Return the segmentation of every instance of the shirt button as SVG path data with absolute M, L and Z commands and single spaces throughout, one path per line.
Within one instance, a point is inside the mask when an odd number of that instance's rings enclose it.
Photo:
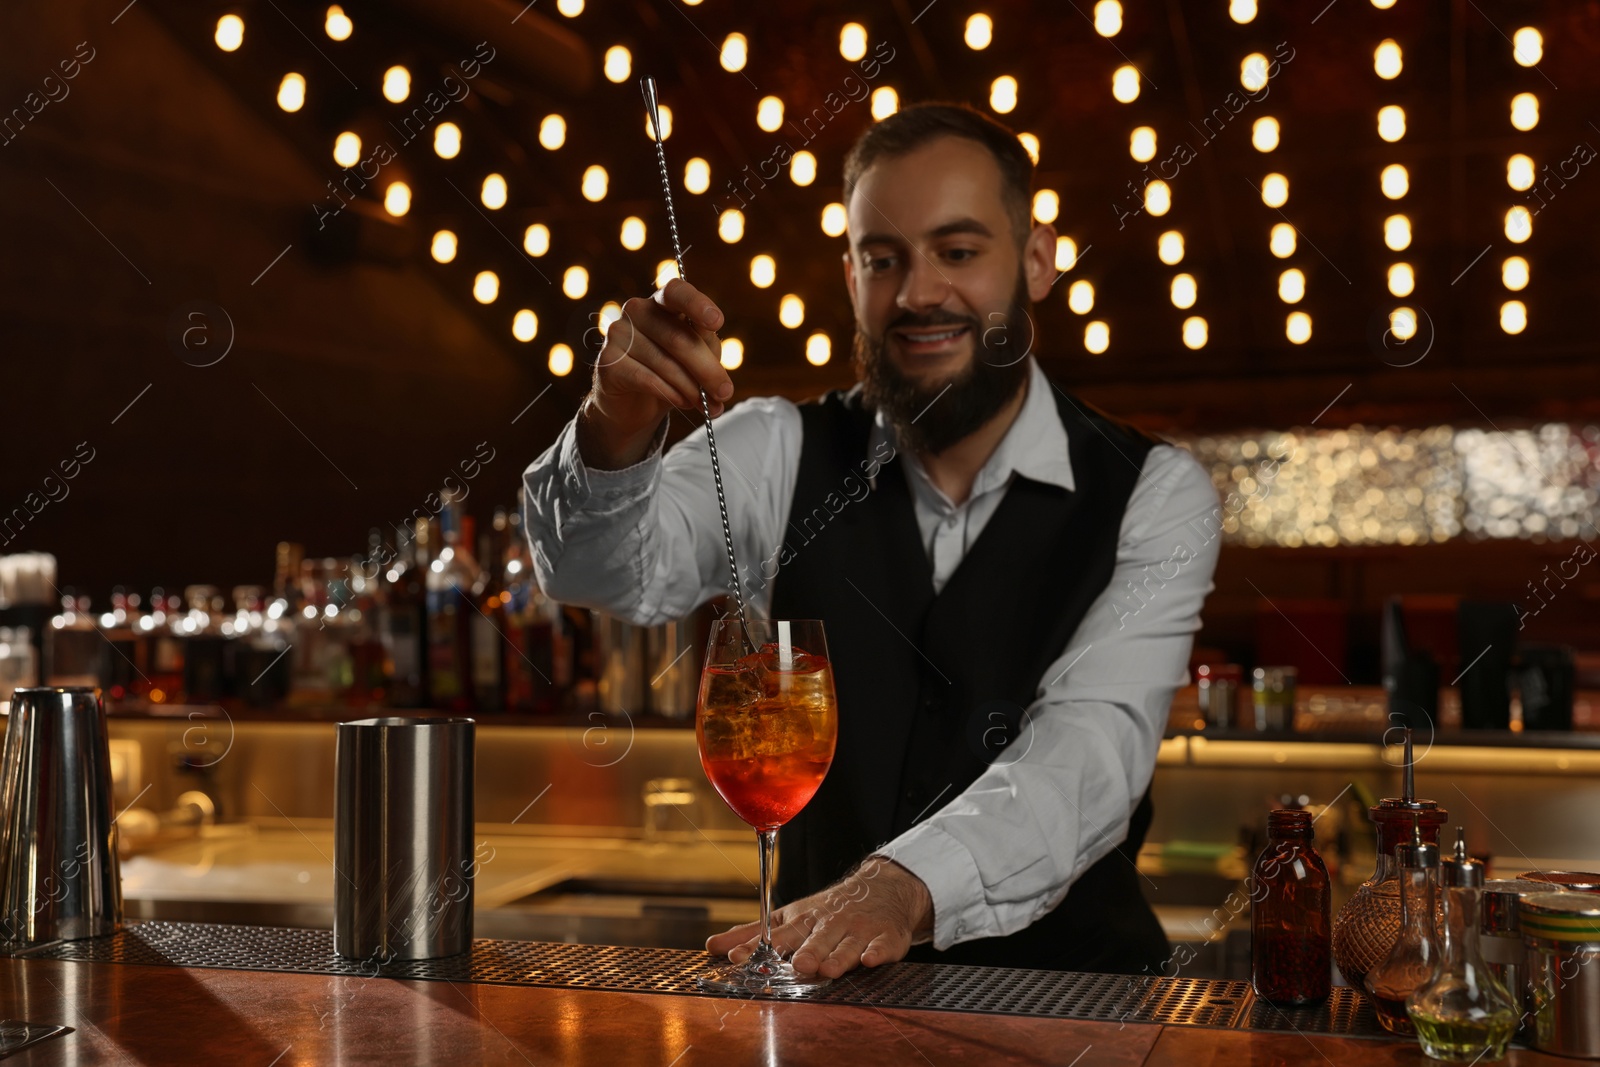
M 944 525 L 949 528 L 953 528 L 957 523 L 957 518 L 954 514 L 946 518 Z

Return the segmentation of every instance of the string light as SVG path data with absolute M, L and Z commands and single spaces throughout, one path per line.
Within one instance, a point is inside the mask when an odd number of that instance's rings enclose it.
M 236 51 L 242 44 L 244 33 L 244 21 L 236 14 L 226 14 L 219 18 L 216 25 L 214 39 L 219 49 L 226 52 Z
M 613 45 L 604 53 L 603 68 L 604 76 L 611 82 L 620 84 L 628 79 L 631 73 L 631 54 L 628 48 L 621 45 Z
M 1096 32 L 1105 37 L 1114 37 L 1121 31 L 1123 23 L 1123 14 L 1121 4 L 1115 0 L 1099 0 L 1093 10 L 1093 24 Z
M 1289 194 L 1289 187 L 1287 178 L 1281 174 L 1271 173 L 1262 180 L 1261 195 L 1263 203 L 1272 208 L 1281 208 L 1287 201 Z
M 1185 253 L 1185 242 L 1181 233 L 1177 231 L 1165 231 L 1158 237 L 1158 258 L 1166 265 L 1176 265 L 1183 260 Z
M 566 343 L 559 343 L 551 347 L 548 359 L 548 368 L 553 375 L 560 377 L 570 373 L 574 365 L 574 352 Z
M 1404 137 L 1406 130 L 1406 119 L 1404 109 L 1394 104 L 1380 108 L 1377 118 L 1377 126 L 1379 135 L 1384 141 L 1393 143 L 1398 141 Z
M 1502 281 L 1505 288 L 1514 291 L 1519 291 L 1526 287 L 1530 278 L 1530 270 L 1528 261 L 1520 256 L 1511 256 L 1504 260 L 1502 266 Z
M 1267 85 L 1269 67 L 1267 57 L 1261 53 L 1251 53 L 1241 62 L 1240 71 L 1241 84 L 1249 92 L 1257 92 Z
M 622 317 L 621 305 L 614 301 L 608 301 L 602 305 L 597 317 L 598 326 L 603 336 L 608 335 L 609 327 Z
M 759 288 L 768 288 L 774 284 L 776 273 L 776 263 L 774 258 L 767 254 L 761 254 L 752 258 L 750 265 L 750 277 L 752 284 Z
M 821 228 L 828 237 L 838 237 L 843 235 L 847 228 L 847 211 L 841 203 L 831 203 L 826 205 L 821 214 Z
M 1208 340 L 1208 326 L 1204 317 L 1192 316 L 1185 319 L 1182 328 L 1182 339 L 1185 346 L 1193 351 L 1204 347 Z
M 1130 155 L 1136 162 L 1149 162 L 1157 154 L 1157 141 L 1156 132 L 1152 127 L 1141 126 L 1136 128 L 1131 132 L 1129 149 Z
M 1173 305 L 1179 309 L 1188 309 L 1194 306 L 1197 300 L 1197 284 L 1195 278 L 1189 273 L 1180 273 L 1173 278 L 1170 284 L 1170 298 Z
M 748 42 L 744 34 L 732 33 L 725 38 L 720 53 L 720 61 L 722 68 L 729 72 L 736 73 L 744 69 L 748 59 Z
M 1282 302 L 1290 304 L 1299 303 L 1305 296 L 1305 276 L 1299 268 L 1290 268 L 1280 273 L 1278 281 L 1278 296 Z
M 1059 195 L 1052 189 L 1040 189 L 1034 195 L 1032 208 L 1033 216 L 1038 222 L 1048 224 L 1054 223 L 1059 216 L 1060 202 Z
M 858 23 L 851 22 L 844 25 L 841 30 L 839 48 L 841 56 L 849 62 L 857 62 L 866 55 L 868 39 L 865 27 Z
M 550 232 L 547 226 L 541 223 L 536 223 L 528 226 L 525 231 L 524 240 L 524 249 L 531 257 L 541 257 L 548 253 L 550 246 Z
M 1107 351 L 1109 346 L 1110 332 L 1108 324 L 1099 320 L 1090 322 L 1085 326 L 1084 339 L 1085 349 L 1092 354 L 1099 355 Z
M 1523 243 L 1531 237 L 1532 227 L 1532 217 L 1526 206 L 1516 205 L 1508 210 L 1505 217 L 1505 233 L 1507 238 L 1514 243 Z
M 487 304 L 494 302 L 498 296 L 499 288 L 499 278 L 493 271 L 482 271 L 475 276 L 472 290 L 474 298 L 480 303 Z
M 557 0 L 556 6 L 559 13 L 566 17 L 573 18 L 581 14 L 584 9 L 584 0 Z
M 1500 310 L 1499 322 L 1502 330 L 1509 335 L 1519 334 L 1524 331 L 1527 325 L 1527 313 L 1525 304 L 1519 300 L 1509 300 L 1502 304 Z
M 704 159 L 697 156 L 687 161 L 685 166 L 684 183 L 685 189 L 692 194 L 699 195 L 705 193 L 709 187 L 710 181 L 710 168 L 708 162 Z
M 756 120 L 759 128 L 766 132 L 775 132 L 782 126 L 784 107 L 782 101 L 774 96 L 766 96 L 759 101 Z
M 582 177 L 581 190 L 583 197 L 592 202 L 598 202 L 606 196 L 608 189 L 608 174 L 604 167 L 597 165 L 591 165 L 585 169 Z
M 433 145 L 436 153 L 442 159 L 452 159 L 458 156 L 461 148 L 461 130 L 455 123 L 445 122 L 436 127 Z
M 1273 225 L 1269 239 L 1269 249 L 1276 258 L 1287 258 L 1295 253 L 1297 245 L 1297 233 L 1293 226 L 1285 221 Z
M 548 150 L 554 151 L 560 149 L 564 144 L 566 133 L 566 121 L 560 114 L 551 114 L 546 116 L 541 120 L 538 137 L 541 146 Z
M 1145 185 L 1144 196 L 1145 209 L 1153 216 L 1164 216 L 1171 208 L 1171 193 L 1170 188 L 1164 180 L 1156 179 Z
M 1391 80 L 1398 76 L 1403 68 L 1402 50 L 1397 42 L 1392 39 L 1386 39 L 1377 46 L 1374 53 L 1374 70 L 1381 79 Z
M 658 105 L 661 122 L 661 140 L 670 139 L 673 129 L 672 111 L 666 104 Z M 652 141 L 656 140 L 656 135 L 653 117 L 647 114 L 645 120 L 645 128 L 646 136 Z
M 1413 269 L 1409 264 L 1401 262 L 1393 264 L 1387 270 L 1387 285 L 1391 294 L 1398 297 L 1405 297 L 1411 295 L 1415 286 L 1415 277 Z
M 392 103 L 401 103 L 410 95 L 411 79 L 409 72 L 405 67 L 397 65 L 389 67 L 385 72 L 382 84 L 382 92 L 385 98 Z
M 668 282 L 680 276 L 675 261 L 671 259 L 666 259 L 658 262 L 655 273 L 655 289 L 664 289 Z
M 396 217 L 404 216 L 409 211 L 411 204 L 411 192 L 407 183 L 396 181 L 389 184 L 386 188 L 384 196 L 384 207 L 389 214 Z
M 333 5 L 326 10 L 324 28 L 328 37 L 335 41 L 343 41 L 349 38 L 353 31 L 353 22 L 339 5 Z
M 810 335 L 807 340 L 805 350 L 805 357 L 808 363 L 814 366 L 822 366 L 827 364 L 831 357 L 831 341 L 826 334 L 818 332 Z
M 966 20 L 964 35 L 964 40 L 968 47 L 974 50 L 982 50 L 987 48 L 992 42 L 993 23 L 989 15 L 979 13 L 971 16 Z
M 1311 338 L 1312 328 L 1312 322 L 1310 316 L 1306 313 L 1299 310 L 1290 314 L 1286 321 L 1286 336 L 1290 342 L 1297 345 L 1306 343 Z
M 1533 93 L 1523 92 L 1513 97 L 1511 104 L 1511 124 L 1519 131 L 1529 131 L 1537 126 L 1539 119 L 1539 105 L 1537 97 Z
M 1004 75 L 995 79 L 991 84 L 990 99 L 990 107 L 999 114 L 1007 114 L 1014 110 L 1017 104 L 1018 94 L 1018 84 L 1016 79 L 1009 75 Z
M 491 173 L 483 180 L 480 193 L 480 199 L 484 206 L 492 210 L 498 210 L 506 205 L 508 198 L 508 186 L 503 176 L 497 173 Z
M 620 232 L 620 242 L 626 250 L 636 251 L 642 248 L 646 241 L 646 226 L 643 220 L 637 217 L 630 216 L 623 221 Z
M 791 162 L 790 169 L 791 180 L 798 186 L 808 186 L 814 182 L 817 174 L 817 161 L 815 156 L 808 151 L 803 150 L 796 153 Z
M 1371 0 L 1372 7 L 1382 10 L 1386 10 L 1394 6 L 1396 0 Z
M 871 96 L 870 105 L 871 113 L 875 121 L 880 121 L 896 113 L 899 108 L 899 100 L 897 92 L 893 87 L 883 86 L 874 90 Z
M 1027 132 L 1018 133 L 1018 139 L 1028 153 L 1033 163 L 1037 165 L 1039 161 L 1040 143 L 1038 138 L 1034 134 Z
M 361 141 L 358 135 L 353 132 L 346 131 L 340 133 L 335 140 L 333 152 L 334 161 L 340 166 L 347 168 L 355 166 L 360 161 Z
M 1122 103 L 1130 103 L 1138 98 L 1140 90 L 1140 75 L 1136 68 L 1130 65 L 1119 66 L 1114 72 L 1112 82 L 1112 92 L 1114 99 Z
M 744 357 L 744 346 L 741 340 L 732 337 L 722 339 L 720 353 L 720 363 L 727 370 L 736 370 L 742 365 Z
M 437 262 L 442 264 L 451 262 L 455 259 L 458 249 L 458 243 L 456 235 L 450 230 L 440 230 L 435 233 L 432 239 L 430 251 L 433 259 Z
M 1257 0 L 1230 0 L 1229 9 L 1230 18 L 1238 24 L 1246 24 L 1254 20 L 1257 15 Z
M 278 105 L 283 111 L 292 113 L 301 109 L 305 101 L 306 82 L 302 75 L 292 72 L 284 75 L 280 83 L 276 99 Z
M 1280 127 L 1278 122 L 1274 117 L 1265 116 L 1255 120 L 1252 126 L 1252 145 L 1260 152 L 1267 153 L 1276 149 L 1280 142 Z
M 1542 36 L 1538 30 L 1532 27 L 1522 27 L 1515 32 L 1512 39 L 1514 60 L 1521 66 L 1533 67 L 1542 59 Z
M 1406 168 L 1400 164 L 1391 164 L 1384 167 L 1380 175 L 1380 186 L 1384 195 L 1390 199 L 1401 199 L 1407 194 L 1409 187 L 1409 176 Z
M 794 294 L 787 294 L 780 300 L 779 320 L 782 325 L 790 329 L 795 329 L 803 324 L 805 313 L 804 304 L 801 298 Z
M 588 293 L 589 277 L 586 268 L 578 265 L 568 267 L 563 275 L 562 290 L 567 297 L 574 300 L 581 299 Z
M 1393 251 L 1402 251 L 1409 247 L 1412 239 L 1412 232 L 1409 218 L 1402 214 L 1388 216 L 1384 222 L 1384 240 L 1387 247 Z
M 536 314 L 531 309 L 520 309 L 515 313 L 512 323 L 512 332 L 515 339 L 524 343 L 530 342 L 537 336 L 538 322 Z
M 744 235 L 745 223 L 743 213 L 737 209 L 727 209 L 720 214 L 718 222 L 718 232 L 720 237 L 724 242 L 732 244 L 738 242 Z
M 1064 272 L 1072 270 L 1076 264 L 1078 253 L 1076 242 L 1072 238 L 1064 236 L 1058 236 L 1056 241 L 1055 268 L 1059 272 Z
M 1415 336 L 1417 328 L 1417 320 L 1415 311 L 1408 307 L 1399 307 L 1389 314 L 1389 331 L 1397 340 L 1407 341 Z
M 1511 188 L 1518 191 L 1525 191 L 1533 185 L 1536 177 L 1534 163 L 1528 155 L 1518 153 L 1509 157 L 1507 164 L 1506 181 Z
M 1086 314 L 1093 309 L 1095 296 L 1094 289 L 1091 283 L 1085 280 L 1079 280 L 1072 283 L 1068 290 L 1067 301 L 1069 309 L 1075 313 L 1081 315 Z

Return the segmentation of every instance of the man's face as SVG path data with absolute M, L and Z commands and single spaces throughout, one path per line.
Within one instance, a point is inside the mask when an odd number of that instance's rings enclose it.
M 1052 282 L 1055 233 L 1050 226 L 1035 226 L 1019 243 L 1006 210 L 1000 170 L 992 155 L 978 142 L 951 136 L 932 141 L 904 155 L 878 161 L 860 179 L 848 203 L 851 246 L 844 263 L 858 327 L 857 353 L 869 393 L 913 440 L 904 444 L 938 451 L 974 430 L 1014 395 L 1025 371 L 1024 356 L 1033 336 L 1025 305 L 1046 295 Z M 923 410 L 952 385 L 937 409 Z

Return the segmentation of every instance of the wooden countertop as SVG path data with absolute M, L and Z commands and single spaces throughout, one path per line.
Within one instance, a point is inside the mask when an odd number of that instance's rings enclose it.
M 19 1065 L 188 1064 L 293 1067 L 311 1064 L 499 1064 L 527 1067 L 635 1064 L 680 1067 L 756 1064 L 887 1065 L 1004 1064 L 1138 1067 L 1144 1065 L 1328 1064 L 1332 1067 L 1431 1063 L 1413 1042 L 898 1009 L 568 989 L 29 959 L 0 959 L 0 1013 L 9 1018 L 71 1026 L 75 1031 L 21 1051 L 11 1061 Z M 1525 1067 L 1575 1062 L 1515 1049 L 1505 1063 Z

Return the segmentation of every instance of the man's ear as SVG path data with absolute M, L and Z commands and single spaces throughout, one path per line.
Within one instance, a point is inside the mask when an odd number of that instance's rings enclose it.
M 855 264 L 851 253 L 847 250 L 842 256 L 842 261 L 847 291 L 858 322 L 860 318 L 855 286 Z
M 1040 223 L 1034 226 L 1026 239 L 1023 250 L 1023 269 L 1029 297 L 1034 302 L 1043 300 L 1053 286 L 1058 274 L 1055 268 L 1055 254 L 1057 233 L 1053 225 Z

